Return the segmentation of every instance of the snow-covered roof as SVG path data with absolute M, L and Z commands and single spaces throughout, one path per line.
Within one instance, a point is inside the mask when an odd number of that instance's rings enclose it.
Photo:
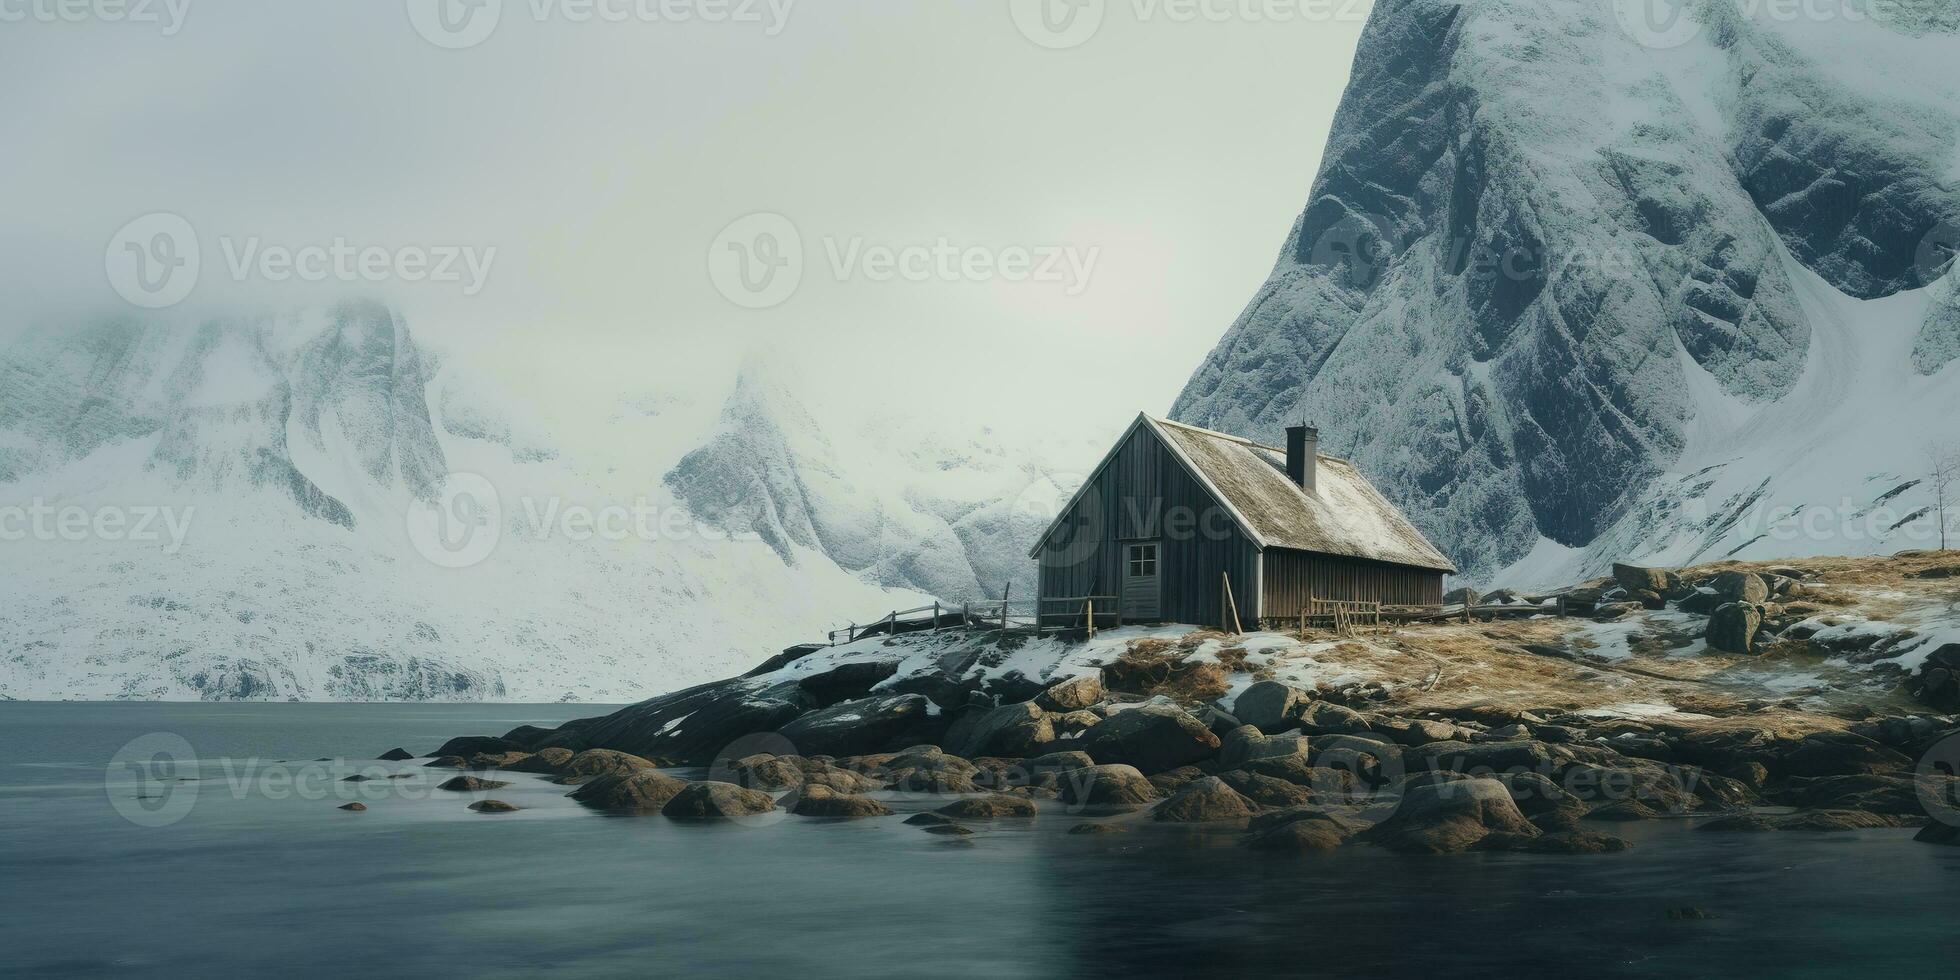
M 1310 492 L 1294 483 L 1286 471 L 1286 450 L 1259 444 L 1244 438 L 1144 415 L 1135 424 L 1149 427 L 1232 514 L 1249 537 L 1262 548 L 1285 548 L 1455 573 L 1457 568 L 1390 502 L 1349 461 L 1319 454 L 1315 492 Z M 1065 517 L 1076 501 L 1061 511 Z

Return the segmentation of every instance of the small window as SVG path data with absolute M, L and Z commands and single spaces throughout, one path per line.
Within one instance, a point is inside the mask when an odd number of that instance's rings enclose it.
M 1158 572 L 1158 546 L 1154 544 L 1132 545 L 1129 550 L 1128 562 L 1130 577 L 1141 578 L 1155 577 Z

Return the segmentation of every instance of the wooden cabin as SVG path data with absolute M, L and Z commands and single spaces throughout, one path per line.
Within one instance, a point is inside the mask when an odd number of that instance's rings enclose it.
M 1314 600 L 1421 606 L 1441 605 L 1444 579 L 1456 569 L 1350 462 L 1318 454 L 1318 430 L 1304 426 L 1288 429 L 1288 448 L 1263 446 L 1247 439 L 1147 416 L 1139 415 L 1030 552 L 1039 565 L 1039 597 L 1048 601 L 1100 596 L 1119 601 L 1124 622 L 1172 622 L 1213 626 L 1295 621 Z

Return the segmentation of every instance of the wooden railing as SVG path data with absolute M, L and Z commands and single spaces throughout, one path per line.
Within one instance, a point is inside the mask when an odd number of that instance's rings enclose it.
M 1346 636 L 1359 626 L 1381 626 L 1383 609 L 1382 603 L 1355 601 L 1310 599 L 1299 615 L 1301 632 L 1310 627 L 1324 627 Z
M 874 636 L 890 636 L 950 629 L 998 630 L 1005 632 L 1029 631 L 1038 636 L 1046 632 L 1084 628 L 1093 636 L 1098 622 L 1108 622 L 1119 628 L 1123 623 L 1119 601 L 1115 597 L 1096 596 L 1067 598 L 982 600 L 963 603 L 956 607 L 938 603 L 907 610 L 895 610 L 868 624 L 852 624 L 845 628 L 828 631 L 827 641 L 832 647 Z

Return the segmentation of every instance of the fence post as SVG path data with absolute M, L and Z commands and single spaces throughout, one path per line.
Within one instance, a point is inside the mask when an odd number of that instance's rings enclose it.
M 941 612 L 940 603 L 936 600 L 933 606 L 933 627 L 932 632 L 937 635 L 940 631 L 940 622 Z
M 1092 639 L 1096 634 L 1094 619 L 1094 613 L 1093 598 L 1089 598 L 1085 600 L 1085 617 L 1087 625 L 1087 636 Z
M 1001 612 L 1001 631 L 1004 639 L 1008 629 L 1008 615 L 1012 584 L 1010 580 L 1004 588 Z M 1037 625 L 1039 625 L 1039 617 L 1040 611 L 1039 604 L 1037 601 L 1036 610 Z

